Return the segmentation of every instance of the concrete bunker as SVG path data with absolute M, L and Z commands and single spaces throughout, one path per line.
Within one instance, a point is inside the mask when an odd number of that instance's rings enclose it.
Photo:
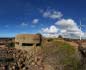
M 41 35 L 37 34 L 20 34 L 16 36 L 15 39 L 15 46 L 16 48 L 21 47 L 29 47 L 36 46 L 36 47 L 41 45 Z

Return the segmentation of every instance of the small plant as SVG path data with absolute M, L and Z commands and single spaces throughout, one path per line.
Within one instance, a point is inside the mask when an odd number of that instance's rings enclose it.
M 8 43 L 7 46 L 8 47 L 10 48 L 15 47 L 15 43 L 11 42 L 12 43 Z

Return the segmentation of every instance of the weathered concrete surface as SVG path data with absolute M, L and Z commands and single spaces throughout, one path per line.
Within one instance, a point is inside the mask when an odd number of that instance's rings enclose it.
M 15 47 L 18 48 L 23 47 L 27 47 L 40 46 L 41 42 L 41 36 L 36 34 L 19 34 L 21 35 L 17 35 L 15 38 Z

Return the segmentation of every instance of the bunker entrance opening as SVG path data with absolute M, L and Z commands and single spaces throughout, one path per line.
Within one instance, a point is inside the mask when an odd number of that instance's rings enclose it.
M 42 44 L 39 43 L 37 44 L 36 45 L 36 46 L 40 46 Z
M 27 43 L 22 43 L 22 46 L 33 46 L 35 44 Z

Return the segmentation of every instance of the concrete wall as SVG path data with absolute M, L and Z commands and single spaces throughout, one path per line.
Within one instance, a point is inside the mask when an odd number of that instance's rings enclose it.
M 40 45 L 41 43 L 41 36 L 40 35 L 32 34 L 20 34 L 16 36 L 15 39 L 15 47 L 18 48 L 22 48 L 20 47 L 26 48 Z

